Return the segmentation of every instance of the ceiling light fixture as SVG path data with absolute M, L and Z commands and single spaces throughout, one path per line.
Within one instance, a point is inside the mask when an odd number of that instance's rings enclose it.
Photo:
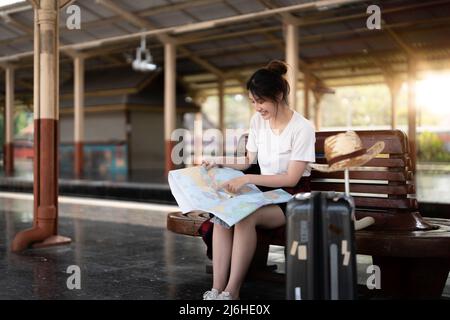
M 134 61 L 132 63 L 132 68 L 136 71 L 146 72 L 153 71 L 157 69 L 157 65 L 153 63 L 153 59 L 150 52 L 146 47 L 146 40 L 145 36 L 142 36 L 141 39 L 140 48 L 139 46 L 136 50 L 136 57 Z

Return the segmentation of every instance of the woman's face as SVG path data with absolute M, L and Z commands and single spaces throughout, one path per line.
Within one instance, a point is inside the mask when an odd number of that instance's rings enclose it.
M 261 98 L 254 97 L 250 91 L 249 94 L 249 99 L 251 103 L 254 107 L 256 111 L 260 113 L 264 120 L 269 120 L 270 118 L 274 118 L 276 115 L 277 109 L 277 105 L 272 101 Z

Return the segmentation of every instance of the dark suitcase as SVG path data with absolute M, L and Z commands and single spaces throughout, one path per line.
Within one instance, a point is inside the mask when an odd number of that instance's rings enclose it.
M 354 207 L 352 198 L 339 193 L 329 192 L 298 193 L 287 205 L 286 282 L 287 300 L 305 300 L 322 299 L 329 300 L 356 299 L 356 259 L 354 243 L 354 228 L 352 218 Z

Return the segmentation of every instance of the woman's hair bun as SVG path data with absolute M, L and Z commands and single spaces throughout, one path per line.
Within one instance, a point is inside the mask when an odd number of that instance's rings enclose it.
M 282 76 L 287 73 L 287 65 L 283 62 L 279 60 L 271 60 L 266 67 L 266 69 L 267 69 Z

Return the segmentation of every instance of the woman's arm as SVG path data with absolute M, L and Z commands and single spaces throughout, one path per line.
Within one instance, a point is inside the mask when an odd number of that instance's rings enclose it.
M 235 169 L 243 171 L 249 168 L 251 164 L 256 163 L 255 161 L 256 159 L 257 153 L 249 152 L 246 153 L 248 154 L 244 157 L 214 157 L 210 160 L 212 160 L 218 165 Z
M 262 186 L 279 188 L 277 187 L 292 187 L 296 186 L 303 174 L 307 166 L 307 162 L 303 161 L 299 161 L 291 160 L 288 165 L 288 169 L 286 174 L 272 175 L 262 175 L 248 174 L 246 175 L 248 183 L 257 185 Z

